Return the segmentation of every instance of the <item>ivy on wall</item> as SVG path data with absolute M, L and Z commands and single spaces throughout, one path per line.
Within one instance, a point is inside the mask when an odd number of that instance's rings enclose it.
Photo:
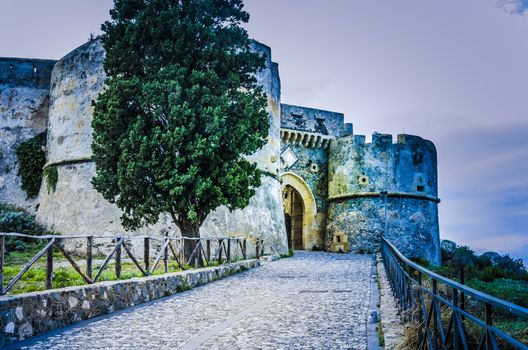
M 52 191 L 54 192 L 56 188 L 56 186 L 58 179 L 58 171 L 56 166 L 51 166 L 44 169 L 44 177 L 46 181 L 48 192 Z
M 21 176 L 22 182 L 22 188 L 30 198 L 36 197 L 38 195 L 42 179 L 43 171 L 43 167 L 45 164 L 45 152 L 44 148 L 46 144 L 46 131 L 36 136 L 21 143 L 17 149 L 16 154 L 18 159 L 19 167 L 18 175 Z

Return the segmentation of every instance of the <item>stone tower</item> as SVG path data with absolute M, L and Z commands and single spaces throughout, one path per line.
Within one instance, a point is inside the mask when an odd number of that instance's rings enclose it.
M 392 242 L 408 257 L 423 257 L 436 264 L 440 264 L 440 255 L 438 219 L 437 161 L 436 150 L 433 143 L 416 136 L 406 135 L 398 135 L 397 142 L 393 144 L 391 135 L 373 134 L 372 143 L 365 143 L 365 137 L 361 135 L 353 135 L 334 140 L 330 144 L 329 152 L 328 189 L 328 198 L 329 204 L 327 218 L 326 241 L 328 246 L 334 235 L 340 233 L 346 233 L 352 249 L 358 251 L 375 251 L 382 235 Z
M 74 50 L 57 62 L 53 68 L 50 86 L 50 102 L 48 122 L 47 158 L 45 168 L 55 167 L 59 175 L 55 190 L 49 189 L 43 180 L 39 198 L 40 204 L 36 218 L 47 227 L 65 234 L 99 234 L 105 235 L 128 234 L 120 224 L 120 210 L 114 205 L 107 202 L 92 186 L 90 182 L 95 173 L 95 164 L 91 161 L 92 119 L 93 108 L 92 103 L 104 87 L 106 77 L 103 68 L 105 53 L 99 40 L 89 42 Z M 264 238 L 270 249 L 279 253 L 286 252 L 284 222 L 278 177 L 280 105 L 280 82 L 277 64 L 271 61 L 271 48 L 254 41 L 253 49 L 266 55 L 266 67 L 258 75 L 258 81 L 263 87 L 268 97 L 268 110 L 270 117 L 270 129 L 267 144 L 251 157 L 264 173 L 262 184 L 257 190 L 248 207 L 231 212 L 226 207 L 221 207 L 209 215 L 201 229 L 202 236 L 246 236 Z M 179 234 L 178 229 L 167 216 L 162 215 L 156 225 L 137 230 L 134 234 L 150 234 L 154 235 Z

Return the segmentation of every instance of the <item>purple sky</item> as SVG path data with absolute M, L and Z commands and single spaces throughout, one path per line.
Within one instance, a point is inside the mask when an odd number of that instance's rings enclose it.
M 247 27 L 252 37 L 272 47 L 273 59 L 280 64 L 283 102 L 344 112 L 347 121 L 354 123 L 355 133 L 369 135 L 373 132 L 418 134 L 436 143 L 439 156 L 439 180 L 441 237 L 469 245 L 478 251 L 493 250 L 528 259 L 528 12 L 528 0 L 450 0 L 434 1 L 412 0 L 245 0 L 252 17 Z M 98 34 L 100 25 L 108 16 L 112 0 L 0 0 L 0 56 L 59 58 L 88 39 L 90 32 Z

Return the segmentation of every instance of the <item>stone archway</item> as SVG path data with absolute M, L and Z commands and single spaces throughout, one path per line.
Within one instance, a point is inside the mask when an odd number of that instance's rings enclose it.
M 281 175 L 283 198 L 283 202 L 288 208 L 285 207 L 285 216 L 289 221 L 288 240 L 290 248 L 297 249 L 312 249 L 320 239 L 318 230 L 314 230 L 314 224 L 317 212 L 315 198 L 308 184 L 299 176 L 291 172 L 288 172 Z

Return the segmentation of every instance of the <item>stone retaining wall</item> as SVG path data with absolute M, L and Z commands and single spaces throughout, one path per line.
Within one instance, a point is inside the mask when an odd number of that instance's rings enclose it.
M 0 347 L 12 343 L 32 337 L 79 321 L 88 319 L 170 295 L 255 267 L 260 265 L 259 260 L 247 260 L 213 267 L 142 278 L 135 278 L 127 280 L 103 282 L 77 287 L 71 287 L 47 291 L 0 297 Z

